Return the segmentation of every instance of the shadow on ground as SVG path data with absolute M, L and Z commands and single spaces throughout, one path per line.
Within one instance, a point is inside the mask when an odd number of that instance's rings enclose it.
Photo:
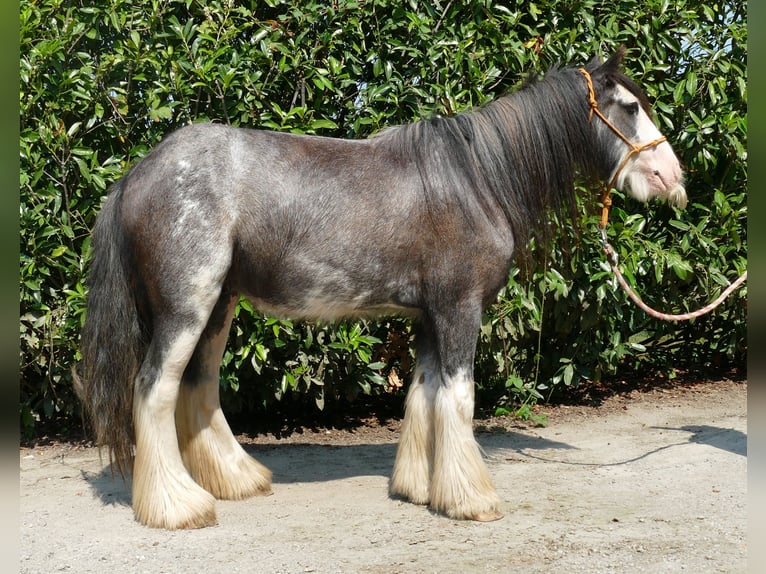
M 340 480 L 358 476 L 391 476 L 396 452 L 396 444 L 392 442 L 381 444 L 319 444 L 303 443 L 246 445 L 245 450 L 273 471 L 273 483 L 278 484 L 305 483 Z M 574 448 L 568 444 L 506 430 L 503 434 L 478 435 L 478 442 L 488 450 L 514 451 L 529 456 L 529 451 Z M 131 503 L 130 478 L 124 480 L 107 465 L 98 473 L 82 471 L 82 476 L 99 499 L 106 505 L 127 505 Z
M 688 442 L 712 446 L 742 456 L 747 456 L 747 435 L 744 433 L 735 429 L 723 428 L 706 425 L 688 425 L 677 428 L 663 427 L 655 427 L 663 430 L 689 432 L 693 435 L 688 438 Z

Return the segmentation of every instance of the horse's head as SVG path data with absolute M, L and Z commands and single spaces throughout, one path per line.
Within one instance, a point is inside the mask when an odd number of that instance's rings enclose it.
M 607 158 L 607 165 L 602 166 L 609 175 L 610 186 L 627 192 L 641 202 L 655 197 L 667 200 L 674 205 L 683 209 L 687 203 L 687 197 L 683 182 L 683 174 L 679 161 L 670 145 L 664 138 L 652 119 L 652 113 L 646 97 L 632 80 L 623 74 L 620 69 L 625 50 L 621 47 L 610 59 L 603 63 L 595 59 L 582 71 L 590 89 L 591 123 L 596 131 L 597 144 L 601 157 Z

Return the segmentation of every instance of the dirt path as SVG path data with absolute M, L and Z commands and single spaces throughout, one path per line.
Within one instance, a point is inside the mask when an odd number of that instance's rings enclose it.
M 95 450 L 64 446 L 20 450 L 20 512 L 21 572 L 134 573 L 333 573 L 522 572 L 526 573 L 671 572 L 744 572 L 746 568 L 746 434 L 747 430 L 746 383 L 719 382 L 678 389 L 615 397 L 600 407 L 549 408 L 547 428 L 526 428 L 510 421 L 479 421 L 479 441 L 485 449 L 506 517 L 494 523 L 459 522 L 432 515 L 427 509 L 387 498 L 386 489 L 395 454 L 396 426 L 351 432 L 327 431 L 297 435 L 281 440 L 261 436 L 247 448 L 274 472 L 274 496 L 239 502 L 218 502 L 218 526 L 196 531 L 167 532 L 144 528 L 133 521 L 129 493 L 120 480 L 113 482 Z

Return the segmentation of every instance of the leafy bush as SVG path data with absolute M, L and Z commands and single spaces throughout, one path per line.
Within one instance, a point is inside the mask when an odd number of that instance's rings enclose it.
M 609 55 L 620 43 L 629 47 L 626 69 L 646 89 L 658 121 L 688 170 L 689 209 L 681 214 L 663 205 L 646 207 L 618 196 L 608 234 L 620 254 L 623 271 L 650 303 L 666 310 L 687 310 L 711 299 L 746 267 L 746 4 L 731 0 L 711 5 L 689 0 L 624 1 L 617 12 L 612 3 L 598 0 L 518 2 L 403 2 L 399 0 L 316 2 L 251 2 L 176 0 L 86 2 L 43 0 L 21 3 L 21 119 L 20 356 L 22 425 L 31 433 L 37 421 L 77 413 L 68 368 L 76 358 L 86 292 L 83 281 L 91 227 L 109 185 L 175 126 L 205 120 L 302 133 L 361 138 L 388 126 L 439 113 L 449 115 L 482 104 L 518 86 L 526 75 L 558 63 L 583 64 L 595 54 Z M 583 187 L 580 226 L 563 225 L 539 266 L 523 281 L 515 272 L 497 303 L 486 313 L 475 370 L 484 404 L 528 404 L 582 380 L 646 369 L 668 371 L 745 363 L 746 290 L 740 290 L 712 315 L 686 324 L 660 323 L 627 303 L 606 266 L 595 231 L 596 193 Z M 221 372 L 226 408 L 246 412 L 287 396 L 308 397 L 322 407 L 325 401 L 397 390 L 411 369 L 409 324 L 399 319 L 336 325 L 299 324 L 262 317 L 242 302 Z

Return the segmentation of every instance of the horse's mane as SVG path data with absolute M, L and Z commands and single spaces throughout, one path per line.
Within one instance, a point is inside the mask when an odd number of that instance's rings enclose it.
M 555 67 L 540 78 L 529 79 L 517 92 L 501 97 L 481 108 L 449 117 L 436 117 L 386 130 L 377 137 L 385 140 L 394 148 L 399 149 L 406 159 L 414 160 L 420 172 L 426 196 L 426 203 L 440 205 L 446 200 L 457 201 L 466 214 L 496 218 L 499 210 L 511 226 L 518 257 L 528 255 L 529 240 L 534 237 L 546 242 L 551 229 L 544 217 L 550 211 L 575 217 L 574 185 L 578 170 L 590 175 L 604 170 L 604 150 L 595 149 L 593 130 L 588 129 L 588 98 L 584 81 L 576 69 Z M 621 83 L 645 100 L 639 89 L 615 69 L 614 81 Z

